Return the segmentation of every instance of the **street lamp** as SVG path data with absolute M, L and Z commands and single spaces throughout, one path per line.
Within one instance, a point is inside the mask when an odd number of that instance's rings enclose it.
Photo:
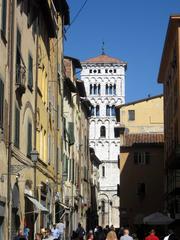
M 31 159 L 34 165 L 34 196 L 36 199 L 36 165 L 38 161 L 39 153 L 38 154 L 37 149 L 36 151 L 35 149 L 31 151 L 30 154 Z M 35 211 L 34 214 L 34 235 L 35 237 L 36 228 Z

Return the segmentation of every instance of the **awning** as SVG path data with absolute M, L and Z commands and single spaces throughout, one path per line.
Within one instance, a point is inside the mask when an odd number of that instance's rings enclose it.
M 42 205 L 39 201 L 32 197 L 28 196 L 26 196 L 34 205 L 36 209 L 40 210 L 42 212 L 47 213 L 50 211 Z
M 143 224 L 154 225 L 168 225 L 175 221 L 175 220 L 159 212 L 156 212 L 148 216 L 144 217 L 143 222 L 145 223 Z

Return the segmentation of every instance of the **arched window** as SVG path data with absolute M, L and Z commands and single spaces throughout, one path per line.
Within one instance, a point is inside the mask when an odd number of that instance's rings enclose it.
M 114 88 L 113 91 L 115 95 L 116 93 L 116 84 L 114 84 Z
M 108 84 L 106 84 L 106 95 L 108 95 Z
M 99 116 L 100 115 L 99 106 L 98 104 L 96 107 L 96 116 Z
M 111 116 L 115 116 L 116 114 L 115 110 L 115 106 L 114 104 L 111 108 Z
M 110 106 L 108 104 L 106 107 L 106 116 L 110 116 Z
M 109 94 L 112 94 L 112 85 L 110 85 L 109 88 Z
M 101 209 L 102 213 L 105 213 L 105 201 L 103 199 L 101 202 Z
M 101 91 L 100 87 L 100 83 L 98 86 L 98 93 L 100 96 L 100 89 Z
M 102 166 L 102 177 L 105 177 L 105 166 Z
M 106 130 L 105 126 L 101 126 L 100 131 L 100 137 L 106 137 Z
M 94 85 L 94 95 L 98 94 L 97 93 L 97 87 L 98 86 Z
M 93 90 L 92 85 L 92 84 L 90 84 L 90 96 L 92 93 L 92 88 Z
M 95 110 L 93 105 L 91 108 L 91 116 L 94 116 L 95 112 L 93 111 Z

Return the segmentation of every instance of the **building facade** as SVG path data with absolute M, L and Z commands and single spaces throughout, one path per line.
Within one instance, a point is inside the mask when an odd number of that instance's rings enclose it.
M 174 224 L 180 236 L 179 226 L 180 220 L 180 166 L 179 162 L 180 158 L 179 152 L 180 136 L 180 119 L 179 115 L 180 93 L 179 89 L 180 81 L 179 71 L 180 69 L 180 61 L 179 63 L 180 55 L 180 16 L 170 16 L 168 28 L 163 50 L 159 73 L 158 78 L 159 83 L 163 84 L 164 98 L 164 120 L 165 142 L 164 151 L 166 174 L 166 185 L 165 189 L 166 203 L 166 210 L 170 215 L 170 216 L 176 220 Z
M 120 178 L 120 186 L 119 190 L 120 202 L 120 222 L 122 226 L 129 226 L 133 231 L 137 230 L 139 225 L 143 224 L 143 218 L 149 214 L 158 211 L 163 211 L 164 209 L 163 198 L 164 184 L 164 165 L 163 148 L 164 138 L 163 131 L 164 127 L 163 114 L 163 95 L 158 95 L 156 96 L 150 97 L 121 105 L 116 108 L 116 113 L 117 121 L 120 123 L 118 131 L 121 143 L 119 160 Z M 156 201 L 152 204 L 149 202 L 153 200 L 153 196 L 156 196 Z M 149 177 L 153 174 L 153 178 Z M 159 169 L 156 171 L 153 169 Z M 155 186 L 157 187 L 150 187 Z
M 116 138 L 115 131 L 116 124 L 115 111 L 115 106 L 125 102 L 125 79 L 126 63 L 118 59 L 110 57 L 103 53 L 102 55 L 89 59 L 86 61 L 82 62 L 81 80 L 84 82 L 88 98 L 92 104 L 91 113 L 91 118 L 89 119 L 90 129 L 90 147 L 94 149 L 95 153 L 101 162 L 99 170 L 100 177 L 99 182 L 100 182 L 98 199 L 99 213 L 99 224 L 103 226 L 109 224 L 119 228 L 119 200 L 117 196 L 117 185 L 119 182 L 119 171 L 117 166 L 120 143 L 119 138 Z
M 66 233 L 65 237 L 69 239 L 74 229 L 75 231 L 80 221 L 85 230 L 87 223 L 87 212 L 90 206 L 91 192 L 90 177 L 91 163 L 90 159 L 89 144 L 89 124 L 88 119 L 90 112 L 90 103 L 86 97 L 86 93 L 83 82 L 77 79 L 76 74 L 77 70 L 81 69 L 81 65 L 78 59 L 70 57 L 65 57 L 64 61 L 65 71 L 64 92 L 63 115 L 64 126 L 63 157 L 63 202 L 66 206 L 66 210 L 64 214 L 64 219 L 66 227 Z
M 57 109 L 61 99 L 60 80 L 62 81 L 63 37 L 63 28 L 68 22 L 69 13 L 66 1 L 45 1 L 39 2 L 22 0 L 18 1 L 1 1 L 0 17 L 3 31 L 1 35 L 3 36 L 0 45 L 0 50 L 3 54 L 0 64 L 0 74 L 1 78 L 0 85 L 0 115 L 1 137 L 0 150 L 2 158 L 0 172 L 1 176 L 0 187 L 0 214 L 1 218 L 0 231 L 0 239 L 13 239 L 19 228 L 23 229 L 26 225 L 30 230 L 29 235 L 29 239 L 34 239 L 35 232 L 40 232 L 42 227 L 50 227 L 55 220 L 55 195 L 61 190 L 58 176 L 61 176 L 61 162 L 62 158 L 58 154 L 58 148 L 62 149 L 58 133 L 57 124 L 58 120 Z M 60 72 L 57 66 L 60 66 Z

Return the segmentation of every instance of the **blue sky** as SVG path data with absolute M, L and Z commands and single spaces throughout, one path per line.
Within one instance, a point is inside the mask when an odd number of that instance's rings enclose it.
M 101 47 L 103 39 L 105 43 L 105 53 L 111 56 L 116 57 L 127 62 L 128 64 L 126 80 L 126 102 L 146 97 L 150 94 L 151 96 L 162 93 L 162 86 L 157 83 L 158 72 L 169 18 L 170 15 L 180 13 L 180 0 L 89 0 L 82 12 L 66 34 L 67 39 L 65 42 L 65 54 L 71 56 L 84 60 L 99 55 L 101 52 Z M 67 0 L 70 8 L 71 20 L 84 2 L 84 0 Z

